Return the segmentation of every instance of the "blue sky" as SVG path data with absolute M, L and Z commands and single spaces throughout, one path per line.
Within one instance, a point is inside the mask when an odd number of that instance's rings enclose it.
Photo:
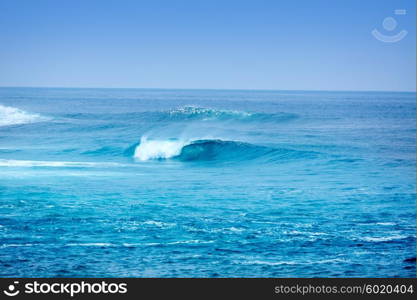
M 414 0 L 348 0 L 246 1 L 185 1 L 73 0 L 69 1 L 59 0 L 0 0 L 0 86 L 102 87 L 174 88 L 264 89 L 291 90 L 383 90 L 416 91 L 416 21 Z M 374 28 L 387 35 L 392 35 L 407 29 L 408 35 L 397 43 L 384 43 L 374 38 L 371 33 Z M 381 22 L 387 17 L 393 17 L 397 22 L 397 27 L 391 31 L 384 30 Z M 407 15 L 394 15 L 394 9 L 407 9 Z

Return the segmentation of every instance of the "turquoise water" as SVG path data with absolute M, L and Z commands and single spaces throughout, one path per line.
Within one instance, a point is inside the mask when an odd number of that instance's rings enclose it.
M 5 277 L 108 277 L 358 277 L 415 276 L 416 228 L 416 151 L 416 93 L 181 90 L 0 88 L 0 276 Z

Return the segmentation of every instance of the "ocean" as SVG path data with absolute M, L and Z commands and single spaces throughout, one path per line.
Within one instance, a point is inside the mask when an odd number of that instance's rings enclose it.
M 416 277 L 416 93 L 396 92 L 352 92 L 132 89 L 9 88 L 0 88 L 0 277 Z

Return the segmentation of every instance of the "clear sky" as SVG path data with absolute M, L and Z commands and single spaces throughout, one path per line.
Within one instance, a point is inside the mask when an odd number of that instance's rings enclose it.
M 174 88 L 264 89 L 303 90 L 393 90 L 416 91 L 416 0 L 298 0 L 206 1 L 154 0 L 145 1 L 115 0 L 0 0 L 0 86 L 102 87 Z M 402 40 L 395 43 L 386 43 L 378 40 L 370 33 L 374 29 L 391 37 L 405 29 L 409 32 Z M 391 17 L 398 22 L 395 29 L 391 18 L 383 27 L 383 19 Z M 394 9 L 406 9 L 406 15 L 395 15 Z

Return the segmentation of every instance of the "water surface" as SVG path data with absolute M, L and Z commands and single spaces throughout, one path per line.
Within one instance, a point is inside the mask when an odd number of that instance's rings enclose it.
M 369 277 L 415 277 L 416 227 L 415 93 L 190 90 L 0 88 L 0 275 L 4 277 L 126 277 Z

